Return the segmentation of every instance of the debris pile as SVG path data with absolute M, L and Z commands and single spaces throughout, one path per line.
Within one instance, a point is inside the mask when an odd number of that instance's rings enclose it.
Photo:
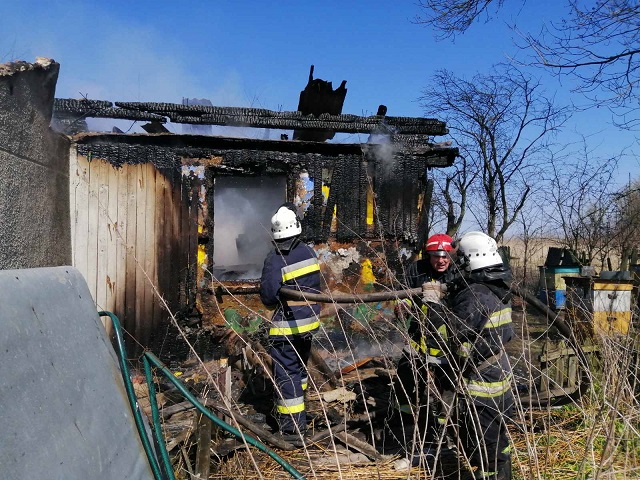
M 329 351 L 316 341 L 309 363 L 310 385 L 305 397 L 305 406 L 308 413 L 308 430 L 304 437 L 305 446 L 301 449 L 287 442 L 279 435 L 276 422 L 272 414 L 273 400 L 270 356 L 261 342 L 249 336 L 237 334 L 232 329 L 213 330 L 211 344 L 224 345 L 224 349 L 216 351 L 217 358 L 204 361 L 194 357 L 182 362 L 173 373 L 199 401 L 226 422 L 289 458 L 300 471 L 317 468 L 330 471 L 357 466 L 364 468 L 387 468 L 391 478 L 400 478 L 392 465 L 400 452 L 400 446 L 385 440 L 385 420 L 388 416 L 391 382 L 395 374 L 394 359 L 386 354 L 358 358 L 359 352 L 348 342 L 337 342 L 344 350 Z M 243 441 L 213 427 L 180 392 L 172 383 L 159 376 L 154 379 L 166 445 L 176 472 L 197 474 L 198 457 L 205 452 L 210 452 L 210 475 L 238 468 L 236 457 L 249 455 L 258 458 L 263 454 L 247 447 Z M 139 405 L 150 418 L 148 390 L 140 374 L 133 378 Z M 273 463 L 266 454 L 262 462 Z M 343 362 L 334 362 L 335 357 L 342 358 Z M 278 471 L 281 476 L 283 471 L 272 465 Z M 295 460 L 304 453 L 303 458 Z

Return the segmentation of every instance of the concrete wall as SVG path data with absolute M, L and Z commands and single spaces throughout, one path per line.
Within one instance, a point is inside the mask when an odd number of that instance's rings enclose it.
M 118 365 L 118 358 L 101 323 L 85 281 L 77 270 L 69 267 L 0 270 L 0 363 L 3 367 L 0 418 L 3 439 L 0 443 L 0 462 L 3 480 L 48 479 L 80 479 L 103 480 L 123 479 L 152 480 L 153 476 L 136 429 Z
M 51 60 L 38 58 L 36 63 L 17 62 L 0 65 L 0 269 L 54 266 L 71 264 L 71 245 L 69 199 L 69 139 L 52 131 L 49 126 L 51 120 L 55 90 L 60 65 Z

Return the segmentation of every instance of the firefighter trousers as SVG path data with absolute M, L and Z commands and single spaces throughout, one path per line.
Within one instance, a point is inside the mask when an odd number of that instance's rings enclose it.
M 394 381 L 392 403 L 400 414 L 403 425 L 418 428 L 425 443 L 436 445 L 442 442 L 444 435 L 444 408 L 442 394 L 446 384 L 445 380 L 446 372 L 442 367 L 425 363 L 420 354 L 409 353 L 405 350 L 397 366 L 397 375 Z
M 474 478 L 486 480 L 511 480 L 511 461 L 510 446 L 506 423 L 511 416 L 511 409 L 503 411 L 487 406 L 475 404 L 471 401 L 462 400 L 459 404 L 459 414 L 458 418 L 459 436 L 462 448 L 471 465 L 477 467 Z
M 311 352 L 312 334 L 294 334 L 296 335 L 271 337 L 270 342 L 270 352 L 273 363 L 273 374 L 275 382 L 275 395 L 276 417 L 282 434 L 289 434 L 304 433 L 306 429 L 306 416 L 304 400 L 304 393 L 307 383 L 307 371 L 306 366 Z

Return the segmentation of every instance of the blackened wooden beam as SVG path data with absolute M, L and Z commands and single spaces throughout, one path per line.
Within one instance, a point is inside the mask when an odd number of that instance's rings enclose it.
M 334 90 L 331 82 L 320 79 L 313 79 L 314 66 L 311 64 L 308 83 L 303 91 L 301 91 L 297 110 L 306 116 L 312 115 L 317 118 L 324 114 L 335 115 L 341 115 L 344 101 L 347 92 L 346 85 L 346 81 L 343 80 L 340 86 Z M 293 140 L 323 141 L 334 138 L 336 132 L 332 130 L 318 130 L 301 129 L 293 131 Z
M 75 101 L 71 99 L 55 99 L 54 109 L 61 114 L 70 115 L 75 114 L 98 118 L 128 118 L 136 112 L 150 120 L 168 117 L 172 122 L 179 123 L 230 126 L 239 126 L 257 128 L 275 128 L 289 130 L 331 130 L 344 133 L 367 133 L 382 124 L 392 128 L 396 134 L 417 134 L 431 136 L 448 134 L 445 122 L 439 120 L 419 117 L 399 117 L 379 115 L 367 116 L 360 116 L 348 114 L 323 114 L 316 116 L 312 114 L 306 115 L 299 111 L 278 112 L 265 109 L 237 107 L 227 107 L 146 102 L 115 102 L 115 107 L 110 107 L 110 102 L 97 100 Z
M 94 144 L 97 152 L 99 146 L 134 146 L 142 148 L 173 149 L 180 155 L 186 158 L 205 158 L 211 155 L 218 155 L 224 157 L 233 157 L 241 154 L 243 157 L 260 159 L 277 158 L 284 161 L 295 162 L 298 155 L 319 155 L 325 157 L 337 157 L 341 155 L 376 155 L 381 148 L 386 151 L 388 147 L 374 144 L 332 143 L 277 140 L 267 140 L 199 135 L 156 134 L 152 135 L 142 134 L 85 133 L 74 136 L 75 142 L 80 146 L 79 150 L 83 151 Z M 425 146 L 414 149 L 398 149 L 393 151 L 394 158 L 425 161 L 427 167 L 446 167 L 452 165 L 459 149 L 434 145 L 433 147 Z

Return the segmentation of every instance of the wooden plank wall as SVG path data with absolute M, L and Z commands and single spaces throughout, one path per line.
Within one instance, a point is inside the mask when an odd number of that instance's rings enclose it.
M 117 315 L 126 330 L 143 346 L 149 346 L 165 334 L 169 316 L 168 309 L 175 314 L 182 309 L 188 309 L 189 291 L 193 290 L 197 253 L 197 206 L 190 207 L 192 195 L 184 185 L 181 173 L 171 169 L 158 169 L 151 163 L 114 167 L 108 162 L 95 158 L 91 160 L 77 154 L 74 148 L 71 153 L 71 201 L 73 264 L 84 275 L 98 310 L 109 310 Z

